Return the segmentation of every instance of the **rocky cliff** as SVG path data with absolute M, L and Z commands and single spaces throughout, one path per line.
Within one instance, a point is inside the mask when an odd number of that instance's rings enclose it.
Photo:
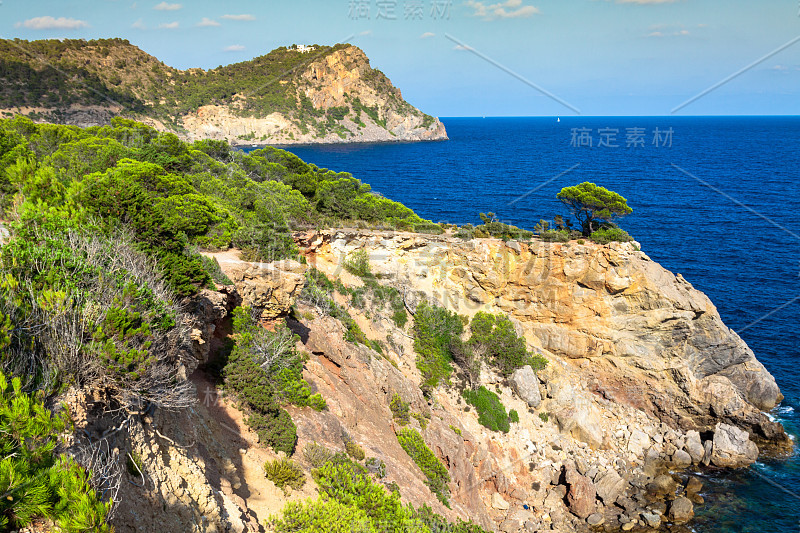
M 252 60 L 207 71 L 195 68 L 182 71 L 168 66 L 122 39 L 102 39 L 95 41 L 72 40 L 46 41 L 0 40 L 0 116 L 26 115 L 34 120 L 88 126 L 107 124 L 115 116 L 127 116 L 147 123 L 163 131 L 173 131 L 186 140 L 210 139 L 225 140 L 233 144 L 272 144 L 419 141 L 447 139 L 447 134 L 441 122 L 410 105 L 382 72 L 373 68 L 363 51 L 353 45 L 319 46 L 308 52 L 282 47 Z
M 197 364 L 208 362 L 209 349 L 225 337 L 225 313 L 243 298 L 268 321 L 295 309 L 287 323 L 300 336 L 299 347 L 310 354 L 303 375 L 328 402 L 325 410 L 289 408 L 299 434 L 298 450 L 311 441 L 342 450 L 344 434 L 385 464 L 385 485 L 397 484 L 404 501 L 417 505 L 428 504 L 445 517 L 470 519 L 493 531 L 646 531 L 691 522 L 694 506 L 702 504 L 702 482 L 685 469 L 705 466 L 740 467 L 756 461 L 760 448 L 790 445 L 783 430 L 763 413 L 782 399 L 775 381 L 736 334 L 725 327 L 711 301 L 681 277 L 665 270 L 631 244 L 594 245 L 504 242 L 491 239 L 462 240 L 443 236 L 345 230 L 296 235 L 308 263 L 352 288 L 364 282 L 341 267 L 353 251 L 365 250 L 379 282 L 398 288 L 410 314 L 425 299 L 469 317 L 480 310 L 509 315 L 531 347 L 549 359 L 546 369 L 536 372 L 525 366 L 506 380 L 484 367 L 479 380 L 520 416 L 507 434 L 486 429 L 454 388 L 438 387 L 427 399 L 422 393 L 409 324 L 401 328 L 377 302 L 355 307 L 342 292 L 335 295 L 337 303 L 348 310 L 367 338 L 383 345 L 381 352 L 345 340 L 345 326 L 308 297 L 300 297 L 302 264 L 291 262 L 255 266 L 237 260 L 231 252 L 216 255 L 235 285 L 220 293 L 205 291 L 194 300 L 195 315 L 214 327 L 194 328 Z M 201 370 L 193 374 L 200 402 L 187 414 L 150 412 L 128 429 L 130 452 L 143 458 L 144 479 L 125 485 L 114 521 L 119 531 L 147 530 L 157 524 L 161 531 L 260 531 L 268 515 L 279 512 L 285 502 L 314 495 L 314 483 L 286 496 L 263 477 L 257 465 L 274 454 L 260 446 L 231 401 L 220 395 Z M 411 422 L 450 473 L 450 509 L 433 499 L 422 472 L 400 446 L 390 401 L 396 393 L 410 404 Z M 85 428 L 96 424 L 89 414 L 78 418 Z

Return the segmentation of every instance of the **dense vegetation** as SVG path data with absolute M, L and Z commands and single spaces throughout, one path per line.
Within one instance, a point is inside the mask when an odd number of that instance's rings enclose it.
M 429 224 L 398 203 L 370 194 L 369 188 L 347 174 L 318 169 L 283 151 L 269 148 L 246 155 L 222 143 L 204 141 L 188 144 L 135 122 L 118 118 L 109 127 L 81 128 L 42 124 L 21 118 L 0 121 L 0 211 L 10 234 L 0 247 L 0 371 L 19 379 L 13 393 L 5 392 L 13 409 L 22 408 L 29 394 L 49 399 L 71 385 L 103 392 L 103 407 L 124 417 L 155 407 L 180 410 L 195 401 L 181 361 L 191 343 L 180 301 L 215 283 L 229 283 L 217 264 L 200 256 L 196 250 L 241 247 L 248 258 L 268 260 L 297 256 L 291 228 L 355 222 L 387 227 Z M 16 414 L 4 434 L 5 461 L 0 464 L 0 481 L 16 496 L 0 505 L 3 519 L 17 527 L 37 518 L 50 518 L 68 531 L 93 529 L 85 523 L 102 523 L 111 502 L 97 499 L 89 472 L 52 446 L 62 422 L 46 425 L 40 399 L 28 415 L 36 427 L 22 427 Z M 302 379 L 303 356 L 294 350 L 295 336 L 281 326 L 272 333 L 257 327 L 246 309 L 237 310 L 234 343 L 223 372 L 227 389 L 239 399 L 251 423 L 266 444 L 290 453 L 296 442 L 296 428 L 283 406 L 287 404 L 323 409 L 326 402 Z M 350 318 L 351 340 L 368 342 Z
M 528 352 L 524 338 L 517 334 L 509 317 L 481 312 L 477 313 L 470 323 L 470 337 L 465 341 L 462 336 L 467 319 L 443 308 L 423 302 L 418 306 L 414 319 L 414 345 L 417 356 L 416 363 L 423 377 L 422 389 L 426 391 L 441 384 L 449 384 L 454 362 L 469 387 L 477 386 L 481 367 L 484 363 L 506 377 L 519 368 L 529 365 L 535 370 L 541 370 L 547 362 L 541 355 Z
M 447 485 L 450 481 L 450 477 L 446 467 L 441 463 L 427 446 L 419 432 L 411 428 L 403 428 L 396 435 L 401 446 L 414 461 L 423 473 L 427 479 L 426 483 L 432 492 L 444 505 L 449 507 L 449 499 L 450 493 Z
M 88 482 L 89 474 L 71 459 L 55 453 L 59 435 L 68 425 L 67 413 L 54 415 L 44 407 L 41 399 L 23 392 L 20 379 L 15 377 L 10 385 L 4 375 L 0 373 L 0 489 L 3 497 L 0 501 L 0 529 L 7 531 L 29 526 L 37 519 L 53 520 L 59 530 L 67 533 L 104 532 L 112 531 L 104 522 L 112 503 L 102 503 Z
M 580 224 L 583 236 L 587 237 L 601 228 L 600 222 L 611 223 L 613 219 L 630 214 L 632 210 L 627 204 L 627 200 L 617 193 L 590 182 L 584 182 L 575 186 L 565 187 L 557 194 L 557 198 L 563 202 Z
M 482 386 L 475 390 L 468 389 L 463 391 L 462 395 L 469 404 L 474 406 L 478 413 L 478 422 L 482 425 L 493 431 L 508 433 L 512 419 L 510 414 L 506 413 L 505 409 L 498 395 Z M 515 421 L 518 422 L 518 413 Z
M 148 116 L 179 130 L 180 118 L 204 105 L 226 105 L 235 113 L 245 116 L 265 117 L 274 112 L 285 114 L 304 134 L 312 130 L 318 137 L 333 132 L 346 137 L 350 132 L 340 124 L 345 117 L 362 126 L 366 116 L 381 127 L 386 127 L 385 109 L 365 106 L 357 97 L 348 98 L 348 105 L 326 109 L 316 108 L 304 94 L 312 82 L 301 75 L 310 64 L 351 45 L 317 46 L 313 54 L 304 54 L 282 47 L 254 59 L 209 70 L 193 69 L 182 71 L 172 68 L 122 39 L 77 40 L 73 39 L 28 41 L 15 39 L 0 41 L 0 108 L 30 107 L 63 109 L 73 105 L 121 106 L 123 114 L 135 117 Z M 434 121 L 405 102 L 383 73 L 367 65 L 348 65 L 349 68 L 363 68 L 363 76 L 377 94 L 382 95 L 393 109 L 423 118 L 423 124 L 429 125 Z M 243 136 L 242 140 L 257 140 L 250 136 Z
M 285 507 L 281 516 L 272 519 L 272 525 L 277 533 L 351 533 L 356 531 L 366 533 L 401 533 L 406 532 L 433 533 L 446 531 L 453 533 L 486 533 L 478 525 L 466 522 L 449 523 L 426 506 L 416 509 L 410 505 L 403 505 L 397 490 L 388 490 L 379 482 L 373 478 L 365 467 L 352 461 L 343 453 L 332 453 L 317 445 L 312 445 L 310 453 L 317 461 L 311 473 L 319 488 L 319 498 L 302 502 L 291 502 Z

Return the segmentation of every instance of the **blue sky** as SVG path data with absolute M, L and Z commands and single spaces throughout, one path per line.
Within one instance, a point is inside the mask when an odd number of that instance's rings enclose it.
M 676 0 L 314 0 L 214 2 L 202 0 L 1 0 L 0 36 L 21 39 L 123 37 L 175 68 L 212 67 L 253 58 L 284 44 L 349 42 L 363 48 L 374 66 L 385 72 L 411 103 L 437 116 L 570 115 L 576 112 L 536 90 L 535 84 L 586 115 L 667 115 L 677 106 L 800 35 L 800 5 L 797 0 L 726 1 Z M 797 42 L 680 110 L 677 114 L 800 114 L 800 46 Z

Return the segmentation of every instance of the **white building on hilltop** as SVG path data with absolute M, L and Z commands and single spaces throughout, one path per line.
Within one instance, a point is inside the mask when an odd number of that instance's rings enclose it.
M 315 50 L 315 46 L 310 46 L 304 45 L 300 44 L 302 45 L 297 45 L 293 48 L 292 49 L 300 53 L 309 53 Z

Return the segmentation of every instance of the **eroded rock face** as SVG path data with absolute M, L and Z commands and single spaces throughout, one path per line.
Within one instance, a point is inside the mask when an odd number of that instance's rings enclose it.
M 755 462 L 758 457 L 758 448 L 756 444 L 751 441 L 747 432 L 735 427 L 726 424 L 718 423 L 715 429 L 713 440 L 713 447 L 711 457 L 711 461 L 714 465 L 722 467 L 740 467 L 747 466 Z
M 227 269 L 226 273 L 234 283 L 242 301 L 242 305 L 259 310 L 262 320 L 270 320 L 287 314 L 305 283 L 304 273 L 305 267 L 297 261 L 291 260 L 284 260 L 271 263 L 247 263 Z
M 613 243 L 607 246 L 536 242 L 507 244 L 495 239 L 464 241 L 451 238 L 392 233 L 351 231 L 324 232 L 313 253 L 333 262 L 355 248 L 367 249 L 373 259 L 373 270 L 407 294 L 426 293 L 439 304 L 469 317 L 478 311 L 505 313 L 519 323 L 528 341 L 546 355 L 580 363 L 581 374 L 594 378 L 593 392 L 602 397 L 646 411 L 676 427 L 709 431 L 720 421 L 746 429 L 757 437 L 779 442 L 789 442 L 783 431 L 760 411 L 773 407 L 783 399 L 773 377 L 757 360 L 748 346 L 723 323 L 713 303 L 679 274 L 673 274 L 648 258 L 634 243 Z M 585 419 L 579 405 L 566 405 L 562 405 L 566 431 L 573 432 L 573 420 Z M 584 438 L 596 440 L 589 426 Z

